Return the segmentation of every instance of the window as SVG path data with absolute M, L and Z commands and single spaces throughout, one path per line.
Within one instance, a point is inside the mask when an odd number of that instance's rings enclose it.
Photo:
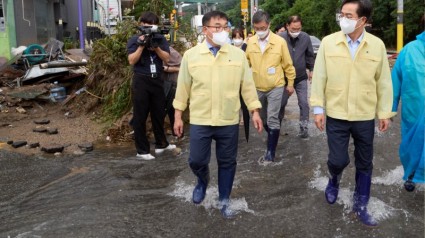
M 0 0 L 0 32 L 5 32 L 6 28 L 5 16 L 3 7 L 4 7 L 3 1 L 5 0 Z
M 1 0 L 0 3 L 0 18 L 3 18 L 4 17 L 3 6 L 3 0 Z

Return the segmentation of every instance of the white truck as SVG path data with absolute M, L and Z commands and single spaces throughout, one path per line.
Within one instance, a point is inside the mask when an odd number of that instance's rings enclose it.
M 97 6 L 95 7 L 94 12 L 95 10 L 94 15 L 97 21 L 98 21 L 101 28 L 104 32 L 107 35 L 116 33 L 116 29 L 115 28 L 118 22 L 122 20 L 121 1 L 119 0 L 95 0 Z

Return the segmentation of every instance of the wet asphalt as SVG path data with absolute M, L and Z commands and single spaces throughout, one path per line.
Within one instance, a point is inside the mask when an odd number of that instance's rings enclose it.
M 190 199 L 195 179 L 187 165 L 189 146 L 187 139 L 179 143 L 182 153 L 177 156 L 166 152 L 152 161 L 143 161 L 135 159 L 135 150 L 131 143 L 118 145 L 96 144 L 94 151 L 81 156 L 67 156 L 57 157 L 49 155 L 23 156 L 0 148 L 0 237 L 424 237 L 424 189 L 422 185 L 411 194 L 403 190 L 402 171 L 397 152 L 400 140 L 399 119 L 395 119 L 388 133 L 375 133 L 374 177 L 369 208 L 381 224 L 376 228 L 368 228 L 358 222 L 351 212 L 351 198 L 354 187 L 354 160 L 345 170 L 342 178 L 340 198 L 335 205 L 328 205 L 324 198 L 323 190 L 326 185 L 326 161 L 327 153 L 326 136 L 310 125 L 310 137 L 306 139 L 298 138 L 298 108 L 295 97 L 291 97 L 278 145 L 276 163 L 265 166 L 257 161 L 265 151 L 266 133 L 259 135 L 251 128 L 250 141 L 246 143 L 241 126 L 239 142 L 238 167 L 232 194 L 232 206 L 238 213 L 234 220 L 224 220 L 217 208 L 217 170 L 214 152 L 211 161 L 211 180 L 206 199 L 201 205 L 191 204 Z M 352 160 L 353 146 L 351 142 L 350 151 Z

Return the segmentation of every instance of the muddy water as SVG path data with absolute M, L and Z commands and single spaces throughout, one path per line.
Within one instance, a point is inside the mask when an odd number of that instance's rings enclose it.
M 400 139 L 398 120 L 387 134 L 376 133 L 375 142 L 374 175 L 369 210 L 380 223 L 379 227 L 370 229 L 360 224 L 351 214 L 351 198 L 354 187 L 354 172 L 353 163 L 345 170 L 341 183 L 341 192 L 336 204 L 328 205 L 325 200 L 323 191 L 326 185 L 326 162 L 327 150 L 325 134 L 311 128 L 310 138 L 305 140 L 296 137 L 298 131 L 296 103 L 291 102 L 278 145 L 277 163 L 265 166 L 257 163 L 265 148 L 266 134 L 259 135 L 251 131 L 250 143 L 246 143 L 241 129 L 237 172 L 233 190 L 231 207 L 239 212 L 235 220 L 223 220 L 217 208 L 217 170 L 215 160 L 211 159 L 211 185 L 208 189 L 205 201 L 200 205 L 193 205 L 190 200 L 195 179 L 187 165 L 188 141 L 183 141 L 180 145 L 183 153 L 176 157 L 167 152 L 152 161 L 136 161 L 133 145 L 128 144 L 117 146 L 97 145 L 96 150 L 79 157 L 54 158 L 49 156 L 25 157 L 0 150 L 0 237 L 424 237 L 424 187 L 420 186 L 414 193 L 406 193 L 402 186 L 402 171 L 396 149 Z

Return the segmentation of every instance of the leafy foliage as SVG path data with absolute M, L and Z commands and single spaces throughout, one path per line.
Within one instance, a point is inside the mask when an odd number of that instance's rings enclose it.
M 336 14 L 338 6 L 338 0 L 325 0 L 321 1 L 307 0 L 297 0 L 293 6 L 284 14 L 286 18 L 292 15 L 300 15 L 303 20 L 303 31 L 321 38 L 326 35 L 338 30 L 338 26 L 336 23 Z M 322 9 L 321 11 L 317 11 L 317 9 Z
M 272 29 L 277 25 L 286 21 L 287 17 L 291 15 L 300 15 L 303 20 L 303 30 L 312 35 L 316 35 L 320 38 L 331 33 L 339 30 L 339 26 L 336 23 L 335 15 L 338 11 L 342 1 L 338 0 L 262 0 L 260 5 L 260 9 L 267 11 L 272 17 L 271 27 Z M 372 33 L 376 35 L 382 39 L 388 47 L 394 47 L 396 43 L 397 13 L 397 1 L 393 0 L 372 0 L 373 6 L 373 12 L 371 21 L 372 25 Z M 404 0 L 404 43 L 407 43 L 415 39 L 416 35 L 420 34 L 424 29 L 423 22 L 421 25 L 421 20 L 424 15 L 425 2 L 417 0 Z M 232 9 L 227 11 L 231 13 Z
M 225 6 L 221 7 L 224 9 L 230 9 L 226 11 L 226 13 L 230 21 L 234 27 L 241 28 L 244 26 L 242 14 L 241 16 L 241 5 L 240 1 L 235 1 L 234 6 L 233 8 L 225 8 Z M 248 22 L 247 25 L 250 25 Z M 231 2 L 230 0 L 229 2 Z
M 193 46 L 197 44 L 197 42 L 199 35 L 191 26 L 191 16 L 189 15 L 185 15 L 183 16 L 178 18 L 179 25 L 177 29 L 173 30 L 176 32 L 178 40 L 173 42 L 173 48 L 177 50 L 179 53 L 183 55 L 186 50 L 191 46 Z
M 164 14 L 164 16 L 168 16 L 173 8 L 174 8 L 174 1 L 172 0 L 140 0 L 136 1 L 134 10 L 129 14 L 132 15 L 136 17 L 136 19 L 140 16 L 142 12 L 146 11 L 150 11 L 154 12 L 157 16 L 160 16 Z
M 416 39 L 416 35 L 420 34 L 421 32 L 425 30 L 423 23 L 420 22 L 425 15 L 424 10 L 425 6 L 425 2 L 417 0 L 404 0 L 404 42 L 405 44 L 411 41 Z M 396 38 L 395 40 L 396 34 L 397 20 L 397 7 L 394 3 L 394 9 L 391 13 L 392 19 L 386 22 L 383 22 L 384 28 L 385 38 L 385 42 L 391 44 L 396 44 Z M 387 34 L 394 37 L 386 37 Z
M 129 38 L 136 33 L 136 23 L 129 21 L 124 21 L 117 26 L 117 33 L 111 36 L 100 39 L 94 42 L 93 49 L 89 63 L 89 75 L 86 81 L 86 85 L 88 90 L 103 99 L 102 104 L 102 110 L 104 119 L 113 121 L 119 118 L 131 108 L 131 100 L 130 85 L 132 74 L 131 66 L 128 63 L 126 49 L 126 44 Z
M 290 1 L 284 0 L 271 0 L 269 1 L 264 1 L 264 3 L 259 6 L 260 8 L 270 14 L 271 18 L 271 25 L 270 29 L 274 29 L 274 27 L 285 22 L 287 17 L 285 13 L 290 7 Z

